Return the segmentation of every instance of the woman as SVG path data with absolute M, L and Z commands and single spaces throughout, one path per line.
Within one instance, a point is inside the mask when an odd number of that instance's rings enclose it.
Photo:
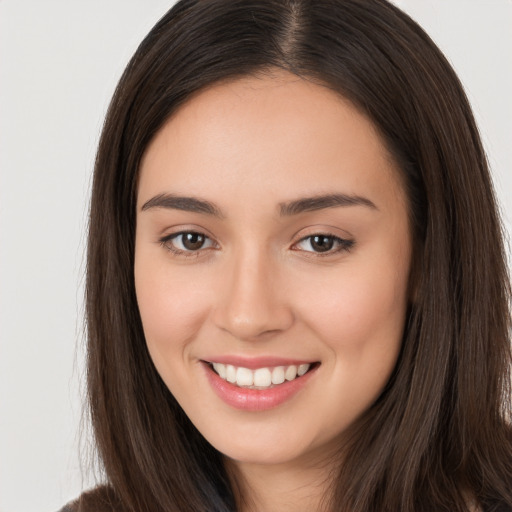
M 338 510 L 343 511 L 504 511 L 512 508 L 512 439 L 510 421 L 509 289 L 497 210 L 485 157 L 468 103 L 452 69 L 426 34 L 399 9 L 382 0 L 277 0 L 181 1 L 153 28 L 128 65 L 110 105 L 97 156 L 91 207 L 87 275 L 88 369 L 90 413 L 108 485 L 83 496 L 71 510 L 196 511 Z

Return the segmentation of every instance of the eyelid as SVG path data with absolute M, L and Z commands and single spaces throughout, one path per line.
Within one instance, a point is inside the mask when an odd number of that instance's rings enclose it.
M 316 258 L 321 257 L 327 257 L 337 255 L 341 253 L 350 251 L 355 246 L 355 240 L 353 235 L 334 226 L 316 225 L 298 231 L 293 237 L 295 240 L 292 245 L 291 249 L 302 253 L 307 257 L 312 257 Z M 297 247 L 298 244 L 316 236 L 322 236 L 332 238 L 337 244 L 337 248 L 321 252 L 305 250 Z
M 203 235 L 213 240 L 216 238 L 211 231 L 202 226 L 194 224 L 190 224 L 184 223 L 185 224 L 168 225 L 163 229 L 159 230 L 158 240 L 165 238 L 169 239 L 174 236 L 184 233 L 195 233 Z
M 341 252 L 347 252 L 351 250 L 354 245 L 354 240 L 350 240 L 338 237 L 338 236 L 325 233 L 315 233 L 317 234 L 308 235 L 295 242 L 292 247 L 296 247 L 301 243 L 316 236 L 322 236 L 330 238 L 339 246 L 335 248 L 324 251 L 318 251 L 302 249 L 293 249 L 295 250 L 303 252 L 316 257 L 324 257 L 331 256 L 337 254 Z
M 172 232 L 159 237 L 158 242 L 162 247 L 174 255 L 180 257 L 188 258 L 191 257 L 199 257 L 205 254 L 205 252 L 219 247 L 218 242 L 211 236 L 205 232 L 207 230 L 200 229 L 193 227 L 186 227 L 180 226 L 179 228 Z M 196 250 L 179 249 L 170 243 L 175 239 L 186 234 L 195 234 L 203 236 L 205 240 L 212 242 L 208 247 L 201 247 Z
M 303 236 L 295 235 L 296 241 L 292 244 L 291 249 L 295 251 L 304 253 L 308 257 L 326 257 L 349 251 L 353 248 L 355 241 L 353 237 L 347 233 L 342 235 L 333 233 L 333 231 L 340 231 L 339 228 L 320 226 L 310 226 L 306 233 L 304 229 L 298 232 Z M 208 234 L 208 230 L 194 226 L 185 226 L 176 226 L 172 232 L 168 233 L 158 238 L 158 243 L 165 249 L 177 256 L 188 257 L 198 257 L 214 249 L 219 249 L 219 244 L 214 237 Z M 195 234 L 203 236 L 205 241 L 209 241 L 208 247 L 201 247 L 196 250 L 190 249 L 180 249 L 168 243 L 181 236 L 187 234 Z M 332 238 L 337 247 L 323 251 L 307 250 L 296 246 L 316 236 L 320 236 Z
M 294 232 L 291 238 L 298 241 L 311 236 L 318 235 L 331 236 L 345 240 L 353 240 L 355 236 L 348 231 L 337 226 L 328 224 L 318 223 L 303 227 Z

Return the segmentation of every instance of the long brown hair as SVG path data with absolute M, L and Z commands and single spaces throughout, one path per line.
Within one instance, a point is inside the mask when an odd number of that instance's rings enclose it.
M 95 438 L 110 490 L 119 510 L 143 512 L 174 511 L 233 511 L 236 507 L 220 453 L 208 444 L 187 418 L 155 370 L 146 347 L 134 289 L 135 204 L 139 163 L 148 144 L 166 120 L 194 93 L 214 83 L 280 68 L 337 91 L 373 121 L 401 170 L 408 195 L 415 246 L 413 294 L 401 352 L 395 371 L 381 396 L 347 434 L 349 441 L 329 499 L 331 509 L 347 512 L 468 511 L 468 497 L 490 510 L 502 503 L 512 507 L 510 292 L 497 208 L 486 159 L 470 107 L 456 75 L 437 47 L 417 24 L 386 0 L 181 0 L 156 24 L 137 50 L 123 74 L 109 108 L 97 154 L 91 203 L 87 271 L 88 397 Z

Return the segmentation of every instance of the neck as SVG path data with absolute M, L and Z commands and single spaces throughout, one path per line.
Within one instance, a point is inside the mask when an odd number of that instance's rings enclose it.
M 327 510 L 323 502 L 328 495 L 330 484 L 330 469 L 324 465 L 256 464 L 227 460 L 226 467 L 236 494 L 237 510 L 241 512 L 319 512 Z

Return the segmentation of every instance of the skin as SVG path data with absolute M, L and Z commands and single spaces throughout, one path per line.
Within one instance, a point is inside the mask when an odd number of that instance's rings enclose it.
M 161 129 L 148 148 L 142 162 L 138 194 L 135 263 L 136 292 L 148 348 L 158 372 L 197 428 L 226 458 L 229 469 L 243 481 L 248 505 L 241 509 L 274 510 L 316 510 L 326 488 L 331 459 L 345 431 L 379 396 L 395 365 L 400 347 L 408 300 L 408 285 L 412 246 L 406 199 L 398 170 L 371 122 L 336 92 L 277 70 L 273 75 L 246 78 L 214 86 L 193 97 Z M 200 361 L 227 354 L 246 357 L 275 356 L 321 363 L 306 385 L 288 401 L 275 408 L 260 412 L 238 410 L 226 404 L 213 392 Z M 335 193 L 365 198 L 366 204 L 333 206 L 281 216 L 282 204 L 302 198 Z M 147 207 L 147 202 L 161 193 L 195 197 L 214 204 L 220 216 L 163 207 Z M 208 241 L 198 250 L 175 254 L 183 238 L 160 242 L 163 237 L 185 231 L 204 233 Z M 322 233 L 350 241 L 352 246 L 335 244 L 332 250 L 320 254 L 307 237 Z

